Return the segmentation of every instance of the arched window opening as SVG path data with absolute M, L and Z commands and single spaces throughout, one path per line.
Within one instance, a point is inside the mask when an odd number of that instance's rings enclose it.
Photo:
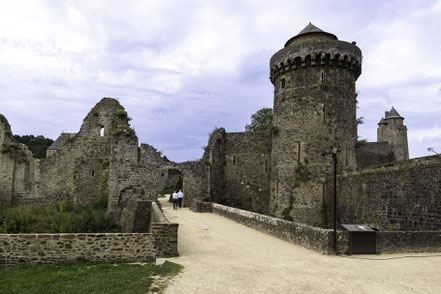
M 104 135 L 104 128 L 102 125 L 100 128 L 100 136 L 103 137 Z

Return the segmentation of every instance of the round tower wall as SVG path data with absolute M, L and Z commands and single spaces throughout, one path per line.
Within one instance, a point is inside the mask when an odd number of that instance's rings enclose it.
M 300 38 L 275 54 L 271 60 L 271 80 L 275 86 L 274 97 L 274 118 L 275 132 L 273 136 L 272 155 L 272 172 L 270 212 L 275 215 L 314 225 L 322 223 L 323 217 L 321 216 L 325 176 L 332 172 L 332 158 L 320 156 L 323 150 L 329 151 L 331 146 L 339 148 L 338 156 L 339 168 L 347 168 L 351 169 L 356 167 L 355 146 L 357 135 L 355 82 L 361 71 L 361 51 L 353 44 L 322 37 L 315 39 L 312 35 L 307 38 Z
M 407 134 L 407 127 L 403 123 L 403 118 L 391 118 L 386 120 L 386 123 L 382 125 L 378 128 L 377 135 L 377 141 L 382 142 L 386 141 L 390 144 L 394 153 L 395 160 L 400 161 L 409 159 L 408 143 Z

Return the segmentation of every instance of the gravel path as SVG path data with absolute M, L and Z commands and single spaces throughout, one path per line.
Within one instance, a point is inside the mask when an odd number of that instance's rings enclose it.
M 194 213 L 185 208 L 175 211 L 164 201 L 164 211 L 170 222 L 179 222 L 179 249 L 180 257 L 170 258 L 168 260 L 184 265 L 186 269 L 171 281 L 165 293 L 315 293 L 441 293 L 441 254 L 407 254 L 379 255 L 358 255 L 347 257 L 322 255 L 264 234 L 220 216 L 209 213 Z

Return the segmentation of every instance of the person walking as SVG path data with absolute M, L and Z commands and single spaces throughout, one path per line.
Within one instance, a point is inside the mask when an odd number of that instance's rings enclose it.
M 173 209 L 176 210 L 177 210 L 178 206 L 178 193 L 177 195 L 176 191 L 177 190 L 173 191 L 172 197 L 173 201 Z
M 177 194 L 178 196 L 178 202 L 179 208 L 182 208 L 182 203 L 184 196 L 183 192 L 180 190 L 179 191 Z

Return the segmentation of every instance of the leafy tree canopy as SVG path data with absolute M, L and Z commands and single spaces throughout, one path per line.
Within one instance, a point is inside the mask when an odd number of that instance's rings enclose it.
M 49 146 L 54 142 L 52 139 L 46 138 L 44 136 L 40 135 L 39 136 L 27 135 L 19 136 L 21 135 L 14 135 L 15 140 L 26 145 L 27 145 L 28 149 L 33 153 L 33 157 L 38 158 L 45 158 L 46 156 L 46 151 Z
M 257 111 L 253 114 L 251 116 L 251 124 L 246 124 L 245 129 L 246 132 L 255 132 L 266 131 L 270 131 L 272 127 L 273 115 L 273 109 L 271 108 L 266 108 L 266 107 Z

